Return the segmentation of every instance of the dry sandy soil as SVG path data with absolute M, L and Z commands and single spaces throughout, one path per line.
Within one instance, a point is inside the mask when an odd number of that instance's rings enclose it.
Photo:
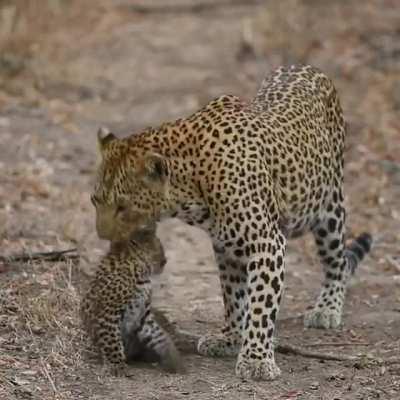
M 14 12 L 0 0 L 3 38 L 0 49 L 0 252 L 2 256 L 31 252 L 78 248 L 80 261 L 42 262 L 1 261 L 0 265 L 0 399 L 203 399 L 323 399 L 400 399 L 400 364 L 382 365 L 375 360 L 400 356 L 400 15 L 397 0 L 359 1 L 200 1 L 129 1 L 57 1 L 55 9 L 22 9 L 19 25 L 6 31 L 4 21 Z M 310 236 L 291 242 L 288 249 L 287 282 L 278 331 L 280 340 L 315 352 L 362 356 L 362 362 L 317 360 L 289 354 L 276 356 L 283 375 L 274 382 L 243 381 L 234 376 L 234 360 L 211 359 L 192 354 L 185 355 L 186 375 L 169 375 L 154 367 L 132 367 L 131 377 L 117 378 L 110 376 L 88 350 L 77 316 L 80 292 L 107 245 L 95 236 L 93 209 L 89 201 L 96 161 L 96 129 L 105 124 L 121 136 L 164 121 L 187 115 L 217 95 L 229 92 L 250 100 L 263 76 L 278 65 L 304 61 L 318 66 L 331 76 L 339 90 L 349 127 L 346 158 L 346 185 L 349 237 L 368 229 L 376 237 L 373 252 L 362 264 L 349 290 L 343 328 L 334 331 L 304 330 L 301 316 L 315 300 L 321 280 L 321 271 Z M 155 283 L 155 302 L 180 328 L 198 334 L 219 329 L 223 312 L 216 267 L 207 235 L 172 219 L 160 225 L 160 236 L 166 248 L 169 261 L 165 273 Z

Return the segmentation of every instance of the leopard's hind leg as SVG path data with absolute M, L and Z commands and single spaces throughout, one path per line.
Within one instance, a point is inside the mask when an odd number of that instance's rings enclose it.
M 305 316 L 305 327 L 323 328 L 326 329 L 339 327 L 342 321 L 342 314 L 346 291 L 346 287 L 350 277 L 353 275 L 359 263 L 370 250 L 372 239 L 370 235 L 366 233 L 362 234 L 353 241 L 347 249 L 345 246 L 345 210 L 343 204 L 343 197 L 341 191 L 334 191 L 331 202 L 329 203 L 323 216 L 313 229 L 313 232 L 319 255 L 323 264 L 325 277 L 323 285 L 315 307 Z

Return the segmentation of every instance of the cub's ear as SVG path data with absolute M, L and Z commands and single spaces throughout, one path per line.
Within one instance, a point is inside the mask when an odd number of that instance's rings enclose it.
M 138 162 L 137 169 L 137 174 L 139 178 L 146 184 L 150 186 L 162 186 L 166 183 L 168 174 L 167 165 L 166 159 L 162 156 L 155 153 L 151 153 L 146 155 Z
M 110 132 L 108 128 L 104 127 L 100 127 L 97 133 L 98 145 L 100 152 L 102 152 L 105 148 L 107 144 L 116 139 L 116 136 L 112 133 Z

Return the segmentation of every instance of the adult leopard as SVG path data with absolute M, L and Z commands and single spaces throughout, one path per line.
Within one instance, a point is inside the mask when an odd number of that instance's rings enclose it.
M 272 380 L 281 373 L 274 360 L 273 333 L 283 289 L 286 239 L 312 231 L 324 267 L 325 279 L 315 307 L 305 318 L 306 327 L 335 328 L 340 326 L 347 282 L 359 262 L 370 249 L 372 236 L 363 233 L 349 247 L 345 247 L 345 212 L 343 198 L 343 162 L 345 125 L 339 100 L 333 84 L 322 72 L 311 66 L 291 66 L 277 70 L 264 80 L 254 100 L 248 103 L 234 96 L 222 95 L 191 116 L 121 139 L 101 129 L 98 136 L 102 159 L 93 196 L 97 211 L 97 230 L 100 237 L 116 241 L 119 233 L 128 226 L 140 229 L 151 221 L 177 217 L 190 224 L 203 228 L 210 234 L 218 263 L 224 303 L 226 324 L 220 334 L 204 336 L 198 343 L 199 353 L 215 356 L 238 355 L 236 370 L 238 377 Z

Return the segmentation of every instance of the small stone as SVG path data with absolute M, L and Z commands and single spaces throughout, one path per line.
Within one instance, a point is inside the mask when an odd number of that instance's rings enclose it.
M 319 388 L 319 382 L 317 381 L 312 382 L 309 386 L 309 389 L 312 390 L 318 390 Z

